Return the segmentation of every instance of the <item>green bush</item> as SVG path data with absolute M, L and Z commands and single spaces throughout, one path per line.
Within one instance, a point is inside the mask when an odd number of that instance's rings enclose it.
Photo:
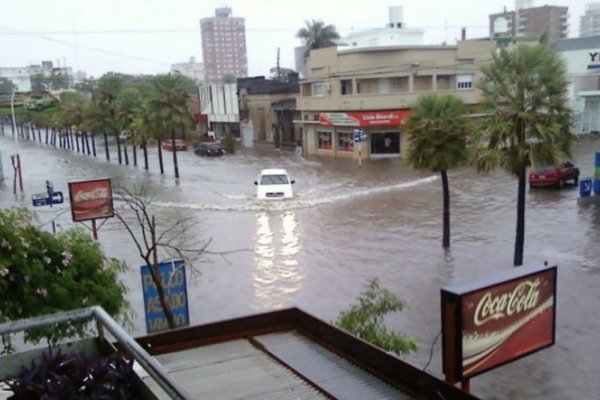
M 230 154 L 234 154 L 235 152 L 235 142 L 236 140 L 234 136 L 230 134 L 226 134 L 221 140 L 221 146 L 226 153 Z
M 23 208 L 0 209 L 0 300 L 0 322 L 14 320 L 95 305 L 102 306 L 110 315 L 117 315 L 126 309 L 127 303 L 125 298 L 126 288 L 119 280 L 119 273 L 126 269 L 126 265 L 121 261 L 106 256 L 98 243 L 91 238 L 89 232 L 76 228 L 69 229 L 55 236 L 39 227 L 28 210 Z M 26 333 L 26 340 L 37 342 L 45 336 L 52 343 L 60 338 L 83 333 L 83 327 L 75 325 L 64 325 L 48 328 L 32 330 Z
M 368 283 L 365 290 L 358 298 L 358 304 L 351 306 L 349 310 L 344 311 L 339 314 L 335 325 L 374 345 L 397 354 L 407 354 L 417 349 L 416 344 L 413 339 L 394 331 L 389 331 L 384 324 L 383 318 L 388 313 L 401 311 L 404 305 L 400 299 L 388 290 L 380 288 L 378 279 L 373 277 Z

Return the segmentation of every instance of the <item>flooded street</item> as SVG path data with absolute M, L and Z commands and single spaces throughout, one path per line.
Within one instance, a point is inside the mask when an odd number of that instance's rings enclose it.
M 113 188 L 144 185 L 153 192 L 152 211 L 164 217 L 184 217 L 198 224 L 188 235 L 198 244 L 211 240 L 209 251 L 222 254 L 206 255 L 198 266 L 199 275 L 188 278 L 191 325 L 201 324 L 295 305 L 326 321 L 333 321 L 339 312 L 354 302 L 369 278 L 379 277 L 383 285 L 406 301 L 407 309 L 387 320 L 389 326 L 417 339 L 418 351 L 404 358 L 421 369 L 428 363 L 431 347 L 440 331 L 440 288 L 450 284 L 468 282 L 512 266 L 515 234 L 517 180 L 500 171 L 483 176 L 470 169 L 450 171 L 451 211 L 451 250 L 442 249 L 442 195 L 440 178 L 432 173 L 413 170 L 399 159 L 366 160 L 361 169 L 351 160 L 307 159 L 288 152 L 252 149 L 216 159 L 196 157 L 192 151 L 178 154 L 181 180 L 174 180 L 172 153 L 164 152 L 165 176 L 159 174 L 156 147 L 149 152 L 150 172 L 141 167 L 118 165 L 115 148 L 108 163 L 100 150 L 97 159 L 37 143 L 19 141 L 18 148 L 22 160 L 25 196 L 16 198 L 13 192 L 13 176 L 10 157 L 17 148 L 8 127 L 0 142 L 4 179 L 0 184 L 0 206 L 31 205 L 31 194 L 45 191 L 46 179 L 65 194 L 65 205 L 34 208 L 49 230 L 52 218 L 61 227 L 72 226 L 67 181 L 111 177 Z M 569 187 L 563 190 L 527 190 L 524 265 L 558 264 L 556 340 L 555 346 L 471 379 L 471 392 L 485 399 L 588 399 L 600 396 L 597 366 L 600 355 L 598 306 L 600 302 L 600 202 L 578 206 L 579 188 Z M 123 278 L 130 289 L 128 296 L 134 312 L 132 334 L 145 334 L 144 311 L 139 268 L 142 262 L 124 228 L 113 218 L 101 226 L 98 234 L 107 254 L 125 260 L 131 269 Z M 257 202 L 253 182 L 261 168 L 285 167 L 295 181 L 295 199 L 278 202 Z M 594 151 L 600 151 L 600 140 L 584 139 L 578 144 L 573 161 L 580 167 L 582 177 L 593 176 Z M 441 378 L 441 344 L 437 339 L 428 371 Z

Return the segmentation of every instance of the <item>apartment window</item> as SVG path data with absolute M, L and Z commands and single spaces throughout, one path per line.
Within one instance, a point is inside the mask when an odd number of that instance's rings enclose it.
M 352 81 L 353 80 L 341 80 L 341 94 L 344 95 L 348 95 L 353 94 Z
M 436 82 L 437 90 L 447 90 L 451 89 L 451 76 L 449 75 L 438 75 L 436 78 Z
M 414 79 L 414 91 L 430 91 L 433 89 L 432 80 L 432 76 L 428 75 L 429 76 L 415 76 Z
M 339 132 L 338 135 L 338 151 L 345 152 L 352 152 L 354 151 L 354 147 L 353 134 L 350 132 Z
M 473 76 L 469 74 L 462 74 L 457 76 L 457 89 L 460 90 L 467 90 L 472 89 L 472 84 Z
M 312 95 L 316 97 L 319 96 L 323 96 L 327 94 L 330 88 L 330 87 L 329 83 L 323 82 L 314 82 L 316 83 L 312 83 Z
M 318 140 L 318 149 L 325 150 L 331 150 L 332 148 L 332 133 L 330 132 L 325 132 L 319 131 L 317 132 Z
M 408 84 L 409 80 L 408 77 L 394 77 L 396 78 L 391 78 L 391 90 L 394 92 L 403 92 L 408 91 Z

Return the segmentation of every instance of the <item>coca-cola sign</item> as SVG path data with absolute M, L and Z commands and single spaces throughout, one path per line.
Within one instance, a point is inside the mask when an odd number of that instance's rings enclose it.
M 108 218 L 114 216 L 111 181 L 109 178 L 89 181 L 69 182 L 69 189 L 71 204 L 71 208 L 73 221 L 77 222 L 82 221 L 103 218 Z
M 536 268 L 528 267 L 516 268 L 480 283 L 442 288 L 443 367 L 446 379 L 451 382 L 461 381 L 554 344 L 555 336 L 556 274 L 558 268 L 545 266 Z

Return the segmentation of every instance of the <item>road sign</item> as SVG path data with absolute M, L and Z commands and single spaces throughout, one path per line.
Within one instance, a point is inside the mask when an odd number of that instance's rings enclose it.
M 367 136 L 364 131 L 365 130 L 359 129 L 354 129 L 353 134 L 354 132 L 354 142 L 358 143 L 363 142 L 367 140 Z
M 189 314 L 185 266 L 182 260 L 177 261 L 161 263 L 159 265 L 159 278 L 161 283 L 168 303 L 175 321 L 176 327 L 189 326 Z M 152 278 L 149 266 L 141 266 L 141 272 L 146 320 L 147 333 L 151 333 L 169 329 L 169 326 L 161 304 L 157 288 Z

